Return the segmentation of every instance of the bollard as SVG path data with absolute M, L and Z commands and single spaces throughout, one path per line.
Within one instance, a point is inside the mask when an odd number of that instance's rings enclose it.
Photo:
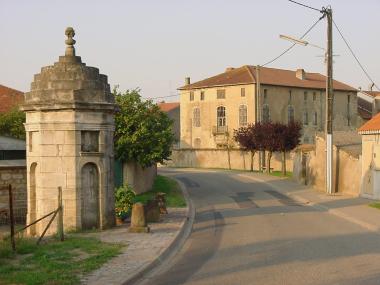
M 128 230 L 128 232 L 133 233 L 147 233 L 151 230 L 150 229 L 147 225 L 145 217 L 144 209 L 144 205 L 141 203 L 137 203 L 132 206 L 131 225 Z

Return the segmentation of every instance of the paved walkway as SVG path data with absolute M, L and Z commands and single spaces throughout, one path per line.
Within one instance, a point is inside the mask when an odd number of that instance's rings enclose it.
M 112 259 L 99 269 L 82 278 L 82 283 L 92 285 L 112 285 L 129 284 L 131 280 L 136 278 L 137 275 L 141 274 L 147 270 L 174 244 L 187 220 L 188 208 L 168 208 L 169 215 L 163 216 L 163 222 L 150 224 L 151 233 L 128 233 L 128 226 L 120 226 L 116 228 L 100 232 L 84 234 L 87 236 L 94 236 L 105 242 L 127 244 L 120 255 Z

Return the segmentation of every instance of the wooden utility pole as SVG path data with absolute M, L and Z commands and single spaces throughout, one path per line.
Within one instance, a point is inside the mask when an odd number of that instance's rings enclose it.
M 58 234 L 60 241 L 64 241 L 64 235 L 63 218 L 63 211 L 62 194 L 62 187 L 58 187 L 58 217 L 57 226 Z
M 332 27 L 333 23 L 332 18 L 332 12 L 331 8 L 325 8 L 324 12 L 327 18 L 327 51 L 326 55 L 327 59 L 327 71 L 326 94 L 326 192 L 332 195 L 333 191 L 333 100 L 334 96 L 333 91 L 333 59 L 332 36 Z
M 15 223 L 13 209 L 13 198 L 12 187 L 10 183 L 8 187 L 9 195 L 9 208 L 10 214 L 9 212 L 10 220 L 11 239 L 12 250 L 15 252 L 16 250 L 15 235 L 15 231 L 14 226 L 15 228 Z
M 260 66 L 258 65 L 257 64 L 255 70 L 256 82 L 255 103 L 256 103 L 255 122 L 255 123 L 260 122 L 261 122 L 261 95 L 260 76 Z M 259 171 L 262 171 L 263 167 L 263 162 L 262 164 L 263 158 L 263 151 L 259 151 Z

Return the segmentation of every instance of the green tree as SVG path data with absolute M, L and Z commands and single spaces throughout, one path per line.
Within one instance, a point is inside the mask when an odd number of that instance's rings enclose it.
M 139 89 L 129 90 L 123 93 L 119 92 L 117 88 L 114 88 L 113 92 L 119 109 L 115 116 L 115 136 L 114 140 L 116 157 L 121 160 L 126 162 L 133 161 L 137 162 L 143 167 L 148 167 L 158 163 L 162 163 L 170 157 L 171 153 L 171 148 L 174 141 L 174 135 L 172 131 L 172 120 L 168 117 L 166 113 L 162 112 L 157 105 L 150 100 L 142 100 Z
M 25 113 L 23 112 L 18 110 L 18 108 L 14 108 L 9 111 L 4 113 L 0 113 L 0 135 L 2 136 L 6 136 L 21 139 L 25 139 L 25 129 L 23 124 L 25 123 Z

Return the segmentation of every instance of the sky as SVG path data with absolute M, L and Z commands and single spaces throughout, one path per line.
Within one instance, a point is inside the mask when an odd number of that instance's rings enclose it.
M 72 26 L 75 30 L 76 52 L 87 65 L 98 67 L 102 73 L 108 75 L 110 86 L 119 85 L 120 90 L 140 88 L 143 97 L 168 102 L 178 100 L 177 89 L 184 84 L 184 77 L 190 77 L 193 82 L 221 73 L 228 67 L 263 64 L 277 56 L 292 43 L 279 38 L 280 33 L 298 38 L 320 17 L 320 13 L 284 0 L 115 0 L 0 0 L 0 84 L 26 92 L 30 90 L 33 75 L 39 73 L 41 67 L 53 64 L 65 50 L 65 27 Z M 297 0 L 307 5 L 318 8 L 331 5 L 334 20 L 364 67 L 377 85 L 380 86 L 379 20 L 380 0 Z M 367 89 L 370 83 L 350 53 L 335 28 L 333 32 L 334 66 L 334 78 L 355 87 Z M 322 50 L 309 46 L 297 46 L 267 67 L 290 69 L 304 68 L 308 72 L 326 73 Z M 321 20 L 305 39 L 311 43 L 320 46 L 326 46 L 326 20 Z

